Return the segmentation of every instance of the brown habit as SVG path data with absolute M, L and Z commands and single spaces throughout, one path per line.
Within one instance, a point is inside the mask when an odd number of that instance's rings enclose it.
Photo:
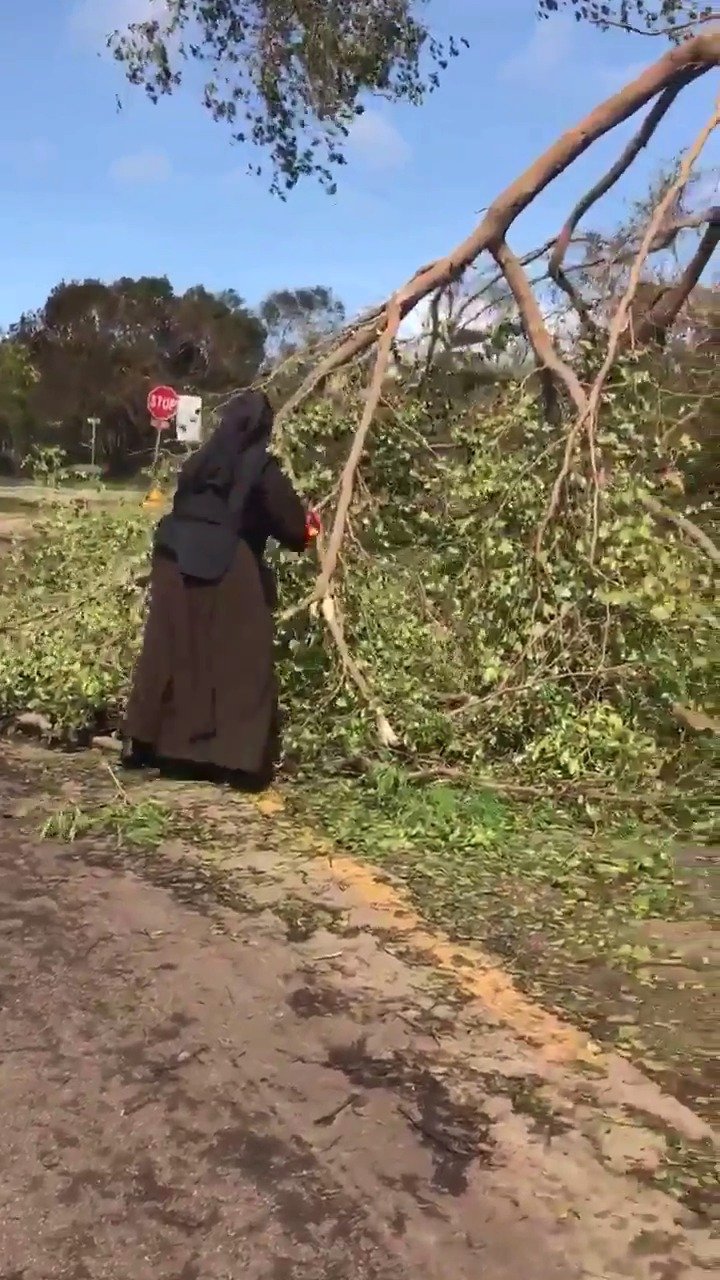
M 219 581 L 208 582 L 182 574 L 175 557 L 157 548 L 153 556 L 149 607 L 141 654 L 136 668 L 126 716 L 126 735 L 157 757 L 269 779 L 278 745 L 277 694 L 273 650 L 274 577 L 262 557 L 269 537 L 297 553 L 305 549 L 305 510 L 289 481 L 271 457 L 246 501 L 242 537 L 238 539 L 229 567 Z

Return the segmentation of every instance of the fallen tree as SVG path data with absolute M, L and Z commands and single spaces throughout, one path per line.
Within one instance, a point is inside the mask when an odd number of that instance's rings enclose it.
M 388 748 L 414 760 L 414 769 L 475 775 L 487 767 L 515 776 L 515 787 L 556 781 L 579 787 L 656 786 L 680 752 L 677 706 L 711 721 L 717 554 L 713 535 L 665 487 L 656 465 L 675 424 L 659 397 L 629 320 L 648 256 L 667 240 L 680 194 L 719 115 L 714 111 L 661 195 L 632 251 L 626 285 L 608 321 L 596 321 L 592 343 L 568 352 L 551 332 L 525 267 L 550 253 L 556 272 L 582 215 L 575 210 L 556 239 L 522 261 L 507 240 L 516 216 L 593 141 L 661 95 L 673 95 L 720 61 L 720 35 L 708 32 L 674 49 L 562 137 L 494 202 L 473 234 L 448 255 L 420 269 L 387 300 L 323 347 L 314 366 L 277 414 L 286 459 L 307 493 L 325 494 L 324 506 L 333 512 L 314 583 L 304 567 L 281 566 L 286 607 L 280 619 L 292 747 L 305 757 L 348 762 Z M 142 616 L 136 577 L 147 548 L 147 524 L 85 514 L 55 517 L 41 541 L 14 556 L 6 573 L 0 633 L 0 708 L 9 720 L 28 714 L 45 717 L 53 735 L 79 740 L 118 723 Z M 456 283 L 484 252 L 515 301 L 535 361 L 535 376 L 499 384 L 481 412 L 387 384 L 386 374 L 402 320 L 418 304 Z M 361 393 L 351 377 L 342 402 L 317 396 L 332 374 L 367 357 L 377 347 L 368 386 Z M 648 308 L 653 336 L 683 309 L 678 296 L 697 274 L 698 254 L 679 280 Z M 672 466 L 681 471 L 695 444 L 682 436 L 672 445 Z M 557 413 L 548 421 L 537 380 L 551 388 Z M 716 216 L 711 211 L 700 241 L 705 262 Z M 693 411 L 680 397 L 672 409 L 681 417 Z
M 326 616 L 348 517 L 358 465 L 380 397 L 392 347 L 401 321 L 424 299 L 441 292 L 457 280 L 486 251 L 491 254 L 514 297 L 540 371 L 547 378 L 551 399 L 561 387 L 577 415 L 567 428 L 563 457 L 535 536 L 535 551 L 540 557 L 548 524 L 557 514 L 581 433 L 587 438 L 592 478 L 592 515 L 591 564 L 595 559 L 600 513 L 600 464 L 596 448 L 598 415 L 603 389 L 619 350 L 636 340 L 661 339 L 680 311 L 718 241 L 720 210 L 708 210 L 709 225 L 693 260 L 674 289 L 666 291 L 646 313 L 639 336 L 629 332 L 629 315 L 645 262 L 656 243 L 667 243 L 669 215 L 688 183 L 702 149 L 720 121 L 717 107 L 684 157 L 675 181 L 668 187 L 654 211 L 633 261 L 628 284 L 608 328 L 606 350 L 591 385 L 586 390 L 572 364 L 562 357 L 545 324 L 523 266 L 506 241 L 515 219 L 550 183 L 599 138 L 656 99 L 643 125 L 611 170 L 575 208 L 551 247 L 549 273 L 570 297 L 586 327 L 590 315 L 561 267 L 567 246 L 584 213 L 618 180 L 651 136 L 683 88 L 720 63 L 720 31 L 695 36 L 667 54 L 569 130 L 494 201 L 475 230 L 449 254 L 421 268 L 376 311 L 348 329 L 324 355 L 278 412 L 280 426 L 322 388 L 328 377 L 378 344 L 377 354 L 359 425 L 343 472 L 329 540 L 319 545 L 320 567 L 314 588 L 303 604 L 322 601 Z M 332 636 L 346 648 L 334 610 Z M 346 663 L 346 669 L 362 692 L 364 685 Z

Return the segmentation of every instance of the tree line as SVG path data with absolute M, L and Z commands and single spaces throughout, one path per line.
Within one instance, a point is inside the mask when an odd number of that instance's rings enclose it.
M 19 472 L 32 447 L 58 447 L 70 464 L 90 464 L 90 420 L 96 419 L 96 462 L 107 474 L 124 474 L 141 468 L 154 441 L 145 404 L 149 388 L 162 381 L 211 400 L 247 384 L 293 351 L 333 332 L 346 319 L 343 305 L 330 288 L 321 286 L 273 291 L 254 309 L 233 288 L 215 293 L 198 284 L 178 294 L 167 277 L 123 278 L 108 284 L 96 279 L 58 284 L 38 311 L 24 313 L 0 341 L 0 466 L 6 475 Z

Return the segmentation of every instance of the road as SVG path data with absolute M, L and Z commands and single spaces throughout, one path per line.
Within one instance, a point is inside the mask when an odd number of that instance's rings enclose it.
M 0 831 L 0 1271 L 1 1280 L 420 1280 L 581 1280 L 622 1275 L 669 1280 L 703 1275 L 702 1260 L 683 1233 L 682 1219 L 659 1198 L 596 1166 L 565 1124 L 536 1138 L 499 1088 L 494 1099 L 456 1090 L 429 1036 L 422 1061 L 407 1009 L 410 989 L 399 967 L 387 972 L 403 1000 L 372 999 L 373 957 L 366 950 L 367 987 L 324 980 L 335 956 L 294 943 L 265 916 L 183 905 L 175 894 L 95 851 L 43 842 L 18 823 L 7 795 Z M 481 1050 L 491 1060 L 504 1033 L 489 1024 Z M 581 1217 L 593 1187 L 598 1195 L 593 1221 Z

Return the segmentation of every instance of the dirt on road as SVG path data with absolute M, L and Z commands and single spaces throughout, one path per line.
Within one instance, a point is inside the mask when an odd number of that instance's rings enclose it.
M 429 944 L 422 955 L 393 945 L 394 899 L 371 905 L 351 867 L 315 872 L 278 851 L 249 802 L 237 802 L 233 812 L 248 883 L 233 905 L 188 849 L 169 844 L 150 866 L 100 842 L 62 844 L 40 840 L 28 804 L 38 776 L 11 763 L 0 778 L 0 1280 L 469 1280 L 702 1280 L 720 1263 L 711 1221 L 660 1188 L 656 1177 L 674 1143 L 713 1144 L 708 1124 L 618 1060 L 580 1052 L 578 1039 L 513 997 L 501 974 L 484 970 L 474 989 L 453 987 Z M 343 912 L 341 929 L 327 906 L 324 924 L 311 930 L 300 926 L 299 893 L 329 902 L 330 884 Z

